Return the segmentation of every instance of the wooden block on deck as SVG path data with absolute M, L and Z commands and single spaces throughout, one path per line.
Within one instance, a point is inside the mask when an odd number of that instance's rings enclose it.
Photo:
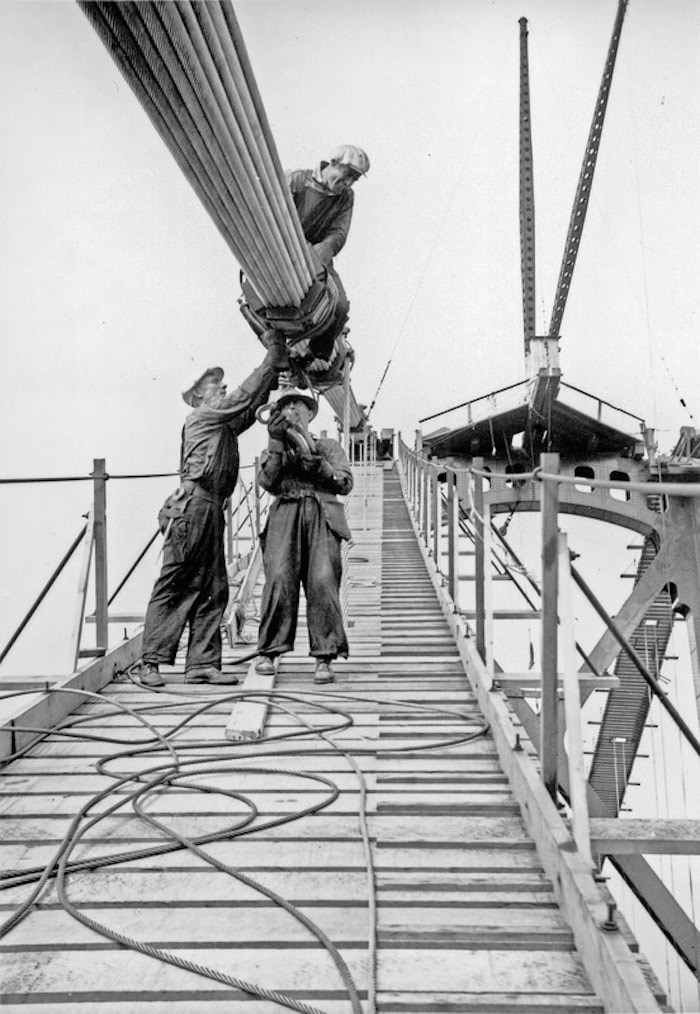
M 225 738 L 234 741 L 254 741 L 261 738 L 269 706 L 267 701 L 259 701 L 244 699 L 235 703 L 225 730 Z M 255 663 L 251 661 L 243 686 L 244 691 L 260 691 L 264 693 L 274 688 L 276 673 L 271 675 L 260 675 L 255 670 Z

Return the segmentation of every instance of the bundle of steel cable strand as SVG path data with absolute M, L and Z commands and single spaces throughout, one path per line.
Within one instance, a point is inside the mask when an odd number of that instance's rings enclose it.
M 312 263 L 280 161 L 235 14 L 228 0 L 209 3 L 129 2 L 77 1 L 107 48 L 235 256 L 265 306 L 300 306 L 315 277 Z

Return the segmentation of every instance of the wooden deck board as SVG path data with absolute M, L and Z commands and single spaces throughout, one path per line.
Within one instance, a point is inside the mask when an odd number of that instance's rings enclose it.
M 325 930 L 339 947 L 366 1002 L 368 887 L 358 821 L 359 785 L 342 750 L 355 753 L 368 787 L 367 826 L 372 845 L 378 906 L 378 1012 L 530 1012 L 601 1012 L 506 782 L 489 734 L 447 747 L 444 740 L 480 732 L 481 716 L 415 541 L 394 476 L 378 468 L 359 477 L 349 513 L 356 535 L 348 560 L 351 659 L 336 663 L 336 683 L 315 688 L 303 624 L 295 653 L 283 659 L 274 689 L 300 698 L 283 702 L 294 714 L 267 708 L 265 735 L 275 737 L 311 725 L 299 740 L 228 742 L 224 732 L 236 694 L 218 693 L 219 702 L 173 739 L 175 748 L 204 742 L 214 764 L 225 768 L 202 779 L 214 787 L 235 788 L 257 805 L 256 833 L 204 846 L 211 855 L 283 894 Z M 75 860 L 127 853 L 124 862 L 73 874 L 68 880 L 68 896 L 99 922 L 271 989 L 285 990 L 331 1014 L 350 1009 L 336 966 L 307 930 L 254 888 L 205 866 L 200 858 L 180 849 L 134 859 L 135 851 L 161 845 L 162 835 L 127 808 L 96 822 L 73 852 Z M 217 1014 L 224 1011 L 270 1014 L 282 1008 L 222 984 L 128 951 L 73 920 L 60 906 L 53 882 L 34 911 L 1 941 L 0 985 L 6 1010 L 31 1014 L 88 1010 L 97 1014 Z M 97 758 L 125 747 L 53 735 L 0 773 L 0 859 L 19 870 L 46 862 L 67 828 L 72 815 L 111 780 L 94 769 Z M 147 810 L 188 838 L 216 833 L 249 811 L 245 802 L 215 793 L 200 795 L 174 785 L 148 799 Z M 121 682 L 110 683 L 102 697 L 138 708 L 161 732 L 171 731 L 189 710 L 211 697 L 211 688 L 184 688 L 180 665 L 166 671 L 166 695 Z M 145 740 L 152 735 L 143 727 L 92 702 L 79 711 L 94 720 L 76 728 L 120 739 Z M 338 797 L 318 814 L 273 827 L 260 825 L 327 797 L 329 788 L 293 772 L 324 775 L 338 787 Z M 123 774 L 168 762 L 165 753 L 115 759 L 112 769 Z M 2 891 L 0 908 L 6 914 L 28 893 L 25 885 Z M 338 723 L 343 712 L 353 715 L 353 726 L 319 738 L 318 729 Z M 167 692 L 186 693 L 185 708 L 177 707 Z M 314 708 L 314 702 L 332 707 L 330 715 Z

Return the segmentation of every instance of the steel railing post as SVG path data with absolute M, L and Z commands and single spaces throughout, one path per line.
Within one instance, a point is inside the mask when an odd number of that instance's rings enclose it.
M 448 550 L 448 590 L 453 602 L 455 610 L 458 610 L 459 594 L 458 588 L 459 574 L 459 549 L 458 536 L 459 532 L 458 517 L 458 510 L 459 504 L 456 486 L 456 473 L 450 468 L 447 472 Z
M 106 487 L 107 475 L 105 467 L 105 459 L 93 459 L 93 522 L 94 544 L 96 612 L 96 647 L 107 651 L 109 638 L 108 627 L 107 547 L 106 536 Z
M 423 462 L 423 506 L 422 531 L 424 542 L 429 546 L 430 534 L 430 489 L 431 481 L 430 468 L 428 464 Z
M 438 472 L 435 467 L 431 467 L 432 477 L 432 514 L 433 536 L 433 554 L 436 567 L 441 571 L 440 543 L 441 536 L 442 509 L 440 485 L 438 479 Z
M 566 747 L 569 781 L 569 798 L 571 806 L 573 836 L 579 851 L 589 865 L 594 866 L 591 851 L 586 775 L 584 765 L 581 723 L 581 698 L 577 666 L 570 558 L 566 534 L 560 532 L 558 536 L 558 551 L 559 611 L 561 634 L 561 663 L 564 693 L 564 706 L 567 743 Z
M 486 661 L 485 582 L 486 562 L 484 538 L 484 483 L 483 476 L 477 473 L 484 471 L 484 459 L 476 456 L 473 460 L 474 474 L 473 495 L 474 499 L 473 503 L 475 536 L 475 603 L 476 625 L 476 648 L 482 660 Z
M 558 706 L 557 691 L 558 669 L 558 512 L 559 489 L 557 480 L 543 480 L 541 497 L 542 513 L 542 602 L 541 654 L 542 668 L 540 730 L 541 754 L 541 778 L 551 797 L 556 800 L 557 792 L 558 737 Z M 541 468 L 545 473 L 554 474 L 559 473 L 559 455 L 552 453 L 541 454 Z

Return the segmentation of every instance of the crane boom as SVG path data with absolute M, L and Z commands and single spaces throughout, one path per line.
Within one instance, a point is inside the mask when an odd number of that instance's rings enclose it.
M 582 235 L 599 148 L 602 131 L 627 1 L 619 0 L 616 17 L 594 113 L 574 201 L 554 302 L 548 337 L 558 338 Z
M 519 19 L 520 31 L 520 71 L 519 184 L 519 204 L 523 319 L 525 350 L 527 356 L 530 341 L 535 337 L 535 238 L 533 163 L 529 85 L 529 70 L 527 40 L 527 19 L 523 17 Z

